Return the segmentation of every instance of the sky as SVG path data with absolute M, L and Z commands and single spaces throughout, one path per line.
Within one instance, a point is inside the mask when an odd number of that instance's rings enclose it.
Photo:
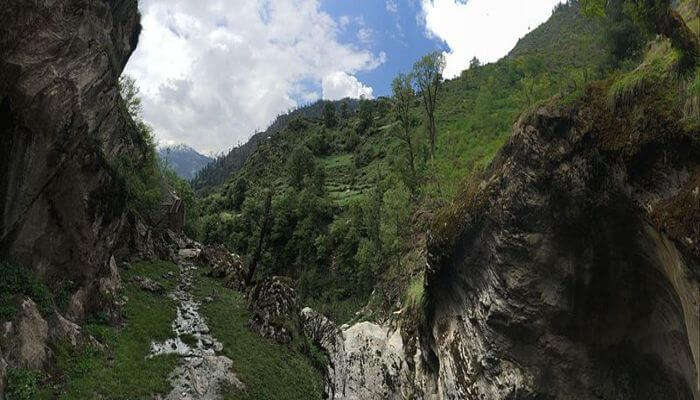
M 296 107 L 321 99 L 368 98 L 389 95 L 392 79 L 400 72 L 408 72 L 418 58 L 431 51 L 443 51 L 446 58 L 445 78 L 459 76 L 474 56 L 484 63 L 496 61 L 508 53 L 520 38 L 546 20 L 559 0 L 139 0 L 143 29 L 138 45 L 124 72 L 136 79 L 143 105 L 143 117 L 154 129 L 157 141 L 162 145 L 184 143 L 205 154 L 221 154 L 244 142 L 257 131 L 265 129 L 276 116 Z

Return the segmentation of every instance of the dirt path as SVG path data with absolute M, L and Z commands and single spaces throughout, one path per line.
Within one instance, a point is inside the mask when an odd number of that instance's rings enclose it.
M 205 320 L 198 312 L 200 303 L 193 299 L 191 291 L 193 272 L 197 267 L 185 257 L 180 257 L 177 264 L 180 271 L 179 283 L 169 296 L 178 302 L 177 315 L 171 326 L 175 336 L 161 343 L 152 343 L 149 357 L 165 354 L 176 354 L 181 357 L 179 364 L 169 377 L 173 390 L 162 400 L 214 400 L 220 398 L 219 391 L 222 386 L 232 386 L 243 388 L 243 385 L 231 371 L 232 361 L 223 355 L 219 355 L 224 346 L 211 335 Z

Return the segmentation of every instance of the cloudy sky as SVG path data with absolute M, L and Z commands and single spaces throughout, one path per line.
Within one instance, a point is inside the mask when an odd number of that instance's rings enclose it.
M 524 34 L 546 20 L 558 0 L 139 0 L 143 27 L 138 48 L 124 71 L 135 78 L 141 89 L 145 118 L 154 128 L 160 144 L 185 143 L 204 153 L 220 153 L 246 141 L 255 131 L 265 129 L 277 115 L 297 106 L 321 99 L 375 97 L 389 94 L 391 81 L 398 72 L 409 70 L 416 59 L 431 50 L 445 51 L 447 59 L 445 77 L 454 77 L 467 67 L 469 60 L 476 55 L 482 62 L 493 62 L 506 54 Z

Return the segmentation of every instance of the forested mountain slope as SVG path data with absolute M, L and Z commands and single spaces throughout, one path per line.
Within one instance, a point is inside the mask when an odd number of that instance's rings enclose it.
M 424 133 L 422 106 L 416 97 L 411 110 L 415 122 L 412 129 L 415 175 L 408 166 L 406 147 L 396 134 L 398 129 L 391 98 L 360 102 L 356 112 L 341 112 L 339 103 L 334 103 L 330 122 L 320 116 L 288 115 L 289 122 L 263 139 L 255 138 L 256 148 L 238 171 L 201 203 L 200 239 L 208 243 L 224 243 L 234 252 L 252 257 L 259 241 L 266 197 L 271 196 L 269 237 L 260 256 L 261 275 L 278 274 L 293 276 L 303 299 L 341 320 L 347 320 L 367 301 L 378 280 L 397 283 L 376 298 L 385 309 L 403 298 L 422 281 L 423 234 L 427 217 L 439 206 L 451 202 L 465 179 L 483 169 L 509 137 L 512 125 L 520 113 L 556 93 L 570 94 L 579 91 L 605 68 L 607 50 L 600 22 L 581 17 L 576 4 L 557 6 L 551 19 L 523 38 L 509 56 L 495 63 L 482 66 L 476 63 L 459 77 L 442 83 L 436 116 L 438 130 L 436 155 L 431 160 Z

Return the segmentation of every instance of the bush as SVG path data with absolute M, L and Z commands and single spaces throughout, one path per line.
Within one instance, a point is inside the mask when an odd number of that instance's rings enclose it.
M 30 297 L 37 305 L 41 313 L 45 315 L 51 312 L 53 305 L 51 294 L 47 287 L 34 275 L 30 269 L 18 266 L 12 263 L 5 261 L 0 261 L 0 289 L 0 320 L 11 320 L 17 312 L 17 304 L 16 299 L 19 297 Z

